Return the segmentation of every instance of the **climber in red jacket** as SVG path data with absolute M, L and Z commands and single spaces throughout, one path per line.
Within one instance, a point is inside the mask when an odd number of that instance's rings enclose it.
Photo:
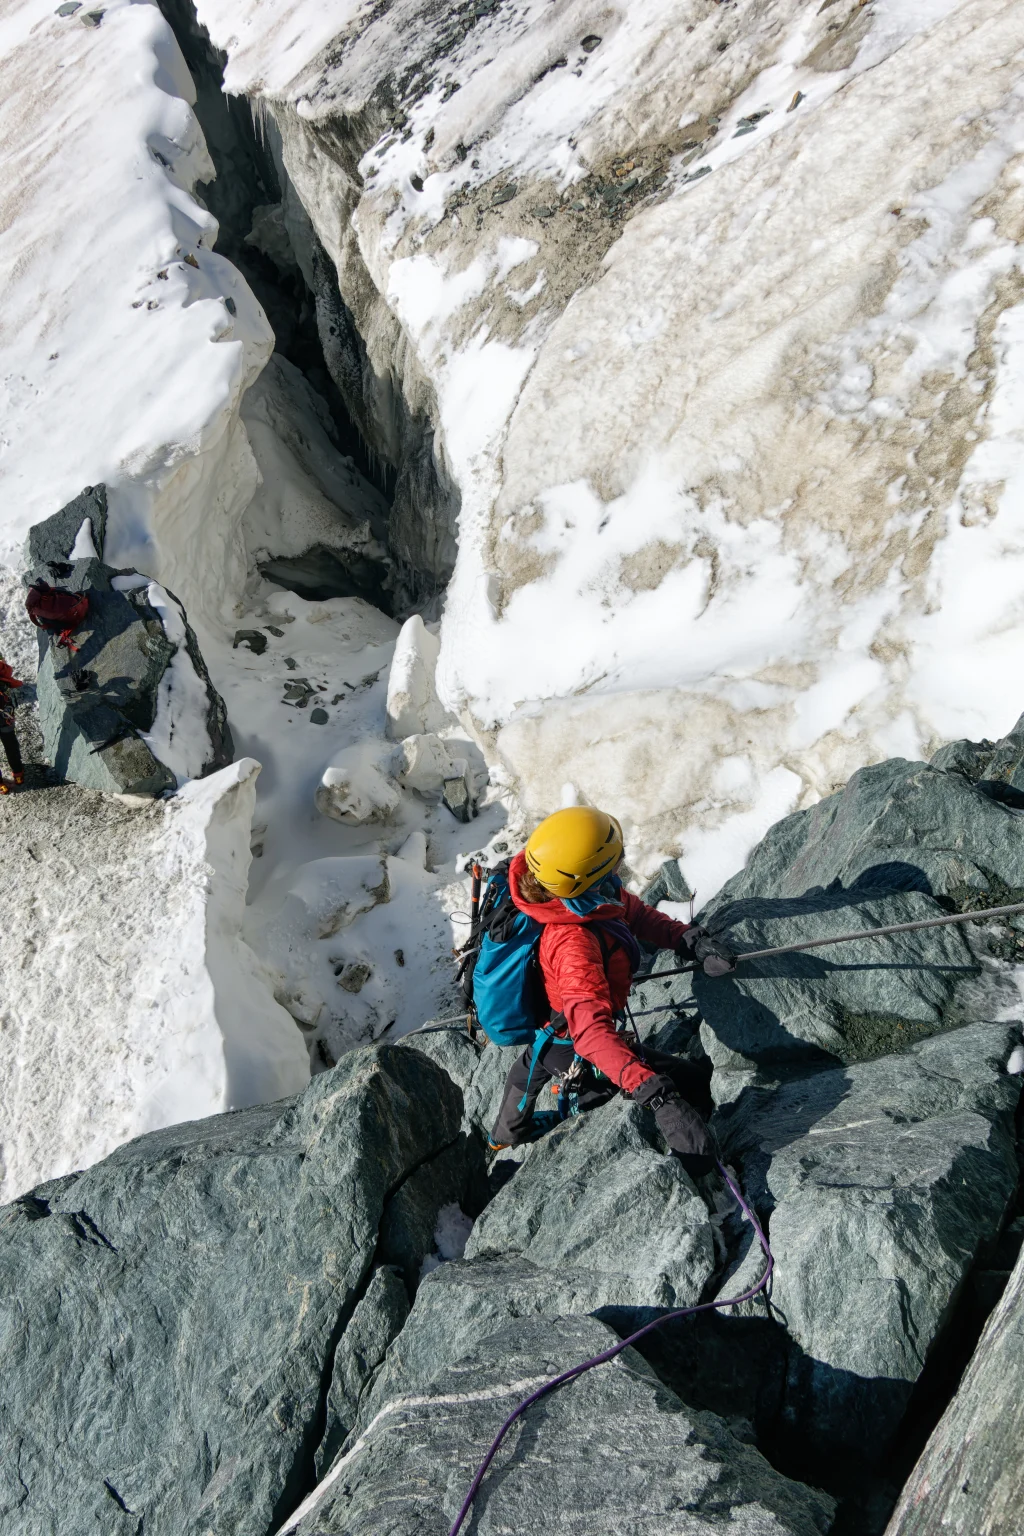
M 0 741 L 6 753 L 12 772 L 14 784 L 18 786 L 24 783 L 23 763 L 15 728 L 15 703 L 12 690 L 23 686 L 22 682 L 15 677 L 9 664 L 0 656 Z M 0 778 L 0 793 L 9 793 L 9 786 Z
M 701 926 L 680 924 L 624 890 L 616 872 L 623 851 L 620 825 L 604 812 L 579 807 L 556 812 L 541 823 L 509 868 L 510 893 L 516 906 L 543 927 L 537 954 L 550 1012 L 549 1038 L 527 1048 L 511 1069 L 490 1144 L 494 1150 L 531 1139 L 537 1095 L 553 1079 L 582 1078 L 581 1109 L 606 1100 L 618 1088 L 651 1109 L 668 1145 L 695 1176 L 710 1170 L 714 1163 L 713 1144 L 696 1104 L 708 1111 L 710 1067 L 667 1056 L 618 1031 L 615 1016 L 621 1015 L 641 956 L 638 940 L 678 952 L 684 960 L 697 959 L 711 976 L 732 970 L 735 958 Z

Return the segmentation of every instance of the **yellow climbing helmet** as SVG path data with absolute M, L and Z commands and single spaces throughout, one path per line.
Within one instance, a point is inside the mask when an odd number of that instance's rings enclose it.
M 539 883 L 559 898 L 575 898 L 615 869 L 623 854 L 622 832 L 619 823 L 606 813 L 587 807 L 574 807 L 557 811 L 540 823 L 526 844 L 525 857 L 530 871 Z

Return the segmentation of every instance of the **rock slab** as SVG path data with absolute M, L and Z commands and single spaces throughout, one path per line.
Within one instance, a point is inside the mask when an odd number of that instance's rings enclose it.
M 956 1395 L 940 1421 L 905 1486 L 885 1536 L 1016 1536 L 1021 1529 L 1024 1504 L 1024 1395 L 1024 1249 L 1007 1286 L 988 1322 Z
M 727 1525 L 731 1536 L 820 1536 L 829 1530 L 834 1504 L 829 1497 L 783 1478 L 753 1449 L 735 1439 L 716 1416 L 689 1410 L 631 1350 L 539 1402 L 513 1429 L 478 1493 L 471 1528 L 485 1536 L 509 1536 L 541 1523 L 545 1532 L 602 1536 L 711 1536 Z M 593 1318 L 525 1319 L 475 1345 L 424 1391 L 388 1402 L 326 1476 L 295 1521 L 284 1527 L 303 1536 L 445 1536 L 494 1433 L 517 1402 L 565 1367 L 608 1348 L 616 1336 Z
M 40 1187 L 0 1212 L 0 1419 L 6 1452 L 0 1460 L 0 1523 L 6 1536 L 93 1536 L 96 1531 L 161 1536 L 257 1536 L 274 1531 L 312 1485 L 336 1350 L 370 1277 L 382 1218 L 393 1193 L 411 1173 L 457 1139 L 462 1097 L 442 1072 L 413 1052 L 377 1047 L 352 1053 L 295 1099 L 142 1136 L 85 1172 Z M 351 1373 L 340 1366 L 341 1393 Z
M 492 1044 L 480 1033 L 471 1040 L 465 1025 L 428 1025 L 402 1038 L 400 1045 L 419 1051 L 443 1068 L 462 1091 L 464 1100 L 464 1129 L 487 1137 L 497 1117 L 508 1071 L 522 1052 L 522 1047 L 499 1047 Z
M 409 1314 L 409 1303 L 405 1285 L 400 1276 L 388 1266 L 382 1265 L 375 1270 L 364 1294 L 358 1303 L 335 1353 L 331 1383 L 328 1393 L 325 1432 L 316 1456 L 316 1471 L 318 1479 L 330 1465 L 355 1424 L 361 1398 L 368 1384 L 379 1370 L 389 1346 L 399 1333 Z
M 531 1147 L 527 1159 L 489 1204 L 474 1229 L 466 1249 L 466 1258 L 518 1255 L 541 1267 L 584 1266 L 601 1281 L 603 1305 L 681 1307 L 697 1301 L 715 1266 L 714 1241 L 706 1207 L 678 1160 L 665 1152 L 651 1113 L 620 1097 L 584 1116 L 567 1121 Z
M 773 1084 L 747 1087 L 732 1108 L 715 1118 L 726 1156 L 740 1165 L 748 1192 L 770 1223 L 770 1241 L 776 1261 L 771 1306 L 794 1342 L 786 1386 L 787 1414 L 824 1454 L 851 1451 L 877 1461 L 894 1435 L 916 1381 L 982 1245 L 995 1238 L 1018 1181 L 1012 1123 L 1020 1085 L 1004 1068 L 1020 1030 L 1016 1024 L 975 1024 L 919 1043 L 905 1054 L 839 1068 L 785 1076 Z M 723 1281 L 724 1294 L 735 1294 L 740 1275 Z
M 961 742 L 937 755 L 934 764 L 893 759 L 856 772 L 844 790 L 777 823 L 700 917 L 740 953 L 1024 900 L 1024 821 L 1015 809 L 968 774 L 1013 774 L 1024 742 L 1009 739 L 993 748 Z M 1009 930 L 969 924 L 852 943 L 745 964 L 726 978 L 695 977 L 691 990 L 706 1020 L 701 1037 L 717 1068 L 829 1059 L 849 1062 L 904 1049 L 915 1040 L 1019 1004 L 1011 979 L 983 965 L 987 956 L 1018 959 L 1021 942 L 1011 921 Z M 644 989 L 651 1002 L 659 1001 L 662 986 L 679 998 L 692 994 L 688 982 L 658 984 L 654 978 Z

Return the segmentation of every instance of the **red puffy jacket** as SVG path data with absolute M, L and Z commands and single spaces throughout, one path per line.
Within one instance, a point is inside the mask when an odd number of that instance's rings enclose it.
M 599 938 L 587 926 L 602 919 L 621 918 L 638 938 L 661 948 L 674 949 L 681 945 L 687 925 L 678 923 L 623 890 L 623 906 L 606 904 L 583 916 L 573 913 L 558 898 L 545 903 L 530 903 L 519 895 L 519 878 L 527 869 L 522 851 L 513 858 L 509 872 L 510 893 L 516 906 L 544 927 L 537 952 L 551 1009 L 564 1014 L 576 1052 L 630 1094 L 655 1073 L 641 1061 L 615 1027 L 614 1014 L 624 1007 L 632 979 L 628 957 L 620 944 L 611 948 L 606 971 Z

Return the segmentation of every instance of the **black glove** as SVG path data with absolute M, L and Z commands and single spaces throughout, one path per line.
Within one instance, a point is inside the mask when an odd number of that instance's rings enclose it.
M 633 1095 L 634 1101 L 643 1106 L 653 1108 L 656 1123 L 669 1148 L 678 1158 L 689 1175 L 696 1178 L 711 1172 L 716 1162 L 714 1145 L 709 1131 L 700 1115 L 680 1096 L 669 1076 L 660 1074 L 643 1082 Z
M 683 962 L 692 957 L 700 963 L 706 975 L 714 978 L 730 973 L 736 966 L 736 957 L 724 944 L 700 924 L 687 929 L 678 953 Z

